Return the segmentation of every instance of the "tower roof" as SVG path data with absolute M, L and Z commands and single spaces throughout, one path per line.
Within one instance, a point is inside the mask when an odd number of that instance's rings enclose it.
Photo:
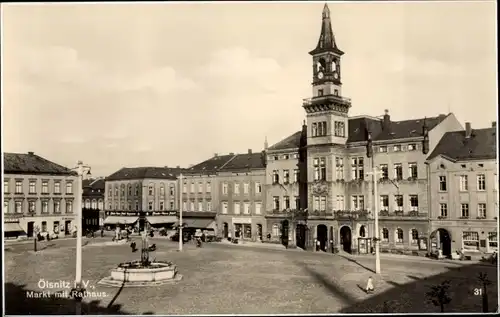
M 330 13 L 329 6 L 325 3 L 322 14 L 322 24 L 320 36 L 316 48 L 308 53 L 312 55 L 319 53 L 329 51 L 334 52 L 340 55 L 345 54 L 337 47 L 331 24 Z

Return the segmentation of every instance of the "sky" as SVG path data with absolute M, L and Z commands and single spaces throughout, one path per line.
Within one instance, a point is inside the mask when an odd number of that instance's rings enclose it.
M 93 176 L 106 176 L 123 167 L 146 166 L 188 166 L 212 157 L 214 153 L 262 151 L 266 136 L 270 145 L 301 129 L 305 114 L 301 100 L 312 96 L 312 57 L 307 53 L 315 48 L 320 34 L 323 2 L 214 3 L 115 3 L 2 4 L 2 134 L 4 151 L 23 153 L 30 151 L 65 166 L 73 167 L 79 159 L 92 166 Z M 346 53 L 342 58 L 343 96 L 352 98 L 351 115 L 381 116 L 387 108 L 392 120 L 419 118 L 453 112 L 460 122 L 470 121 L 473 128 L 489 127 L 497 117 L 496 1 L 472 2 L 381 2 L 329 3 L 332 25 L 338 47 Z

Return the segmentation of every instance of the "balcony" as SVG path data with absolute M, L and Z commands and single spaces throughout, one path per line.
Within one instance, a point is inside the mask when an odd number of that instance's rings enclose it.
M 388 210 L 384 210 L 379 212 L 379 217 L 382 219 L 406 220 L 413 219 L 427 219 L 428 215 L 428 213 L 421 212 L 417 211 L 411 211 L 407 212 L 401 211 L 395 211 L 391 213 L 390 214 Z
M 328 95 L 324 96 L 320 96 L 311 98 L 307 98 L 303 99 L 303 107 L 307 107 L 321 104 L 330 103 L 332 103 L 351 104 L 351 98 L 342 97 L 342 96 L 331 95 Z

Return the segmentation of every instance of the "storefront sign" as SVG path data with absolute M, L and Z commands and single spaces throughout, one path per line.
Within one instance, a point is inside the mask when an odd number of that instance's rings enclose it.
M 4 223 L 19 223 L 19 219 L 17 218 L 5 218 L 4 221 Z
M 232 223 L 234 224 L 238 223 L 236 224 L 250 224 L 252 223 L 252 219 L 250 218 L 232 218 Z

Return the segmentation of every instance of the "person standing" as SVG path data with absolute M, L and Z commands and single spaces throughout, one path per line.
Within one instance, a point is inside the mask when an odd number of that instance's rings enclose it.
M 371 293 L 374 291 L 373 281 L 371 275 L 368 279 L 366 289 L 366 293 L 370 294 Z

